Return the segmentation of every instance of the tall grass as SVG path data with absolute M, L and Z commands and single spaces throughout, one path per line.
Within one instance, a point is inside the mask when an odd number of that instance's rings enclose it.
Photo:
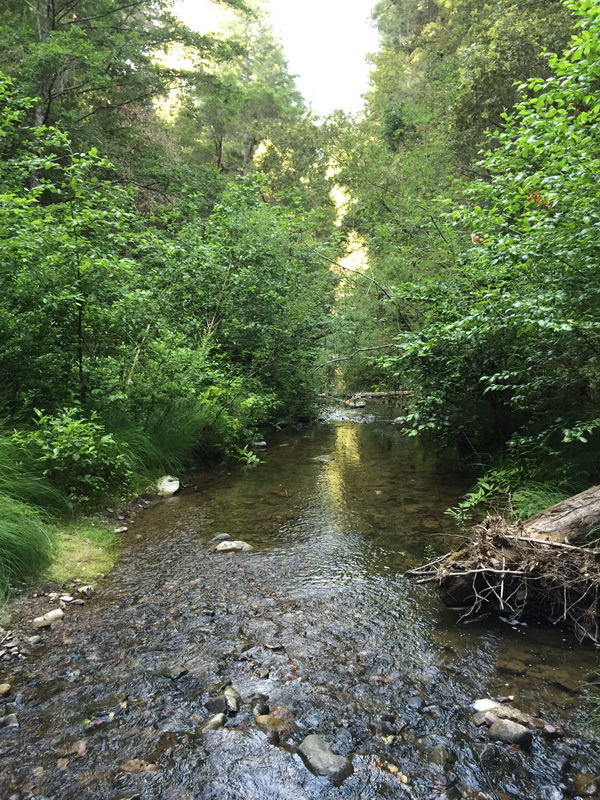
M 512 502 L 514 510 L 518 517 L 522 519 L 527 519 L 552 506 L 566 499 L 576 491 L 565 487 L 565 485 L 540 482 L 531 482 L 516 489 L 512 492 Z
M 34 506 L 42 511 L 44 515 L 53 516 L 69 516 L 72 510 L 69 501 L 61 491 L 50 484 L 48 480 L 43 477 L 41 467 L 27 451 L 14 443 L 8 435 L 0 433 L 0 497 L 5 496 L 16 501 Z
M 103 429 L 113 434 L 124 475 L 123 480 L 106 485 L 106 496 L 99 494 L 93 498 L 78 497 L 70 471 L 63 476 L 60 469 L 63 462 L 72 470 L 69 454 L 77 451 L 78 441 L 56 439 L 66 448 L 63 459 L 55 463 L 56 487 L 43 475 L 44 463 L 35 458 L 36 449 L 27 441 L 21 446 L 8 435 L 0 433 L 0 596 L 6 596 L 11 585 L 34 576 L 50 565 L 54 548 L 55 559 L 65 546 L 52 523 L 59 517 L 71 516 L 73 509 L 67 493 L 77 507 L 92 510 L 105 500 L 114 502 L 141 491 L 154 479 L 167 472 L 176 473 L 189 467 L 195 462 L 234 451 L 244 427 L 236 417 L 215 402 L 194 400 L 175 404 L 168 410 L 150 417 L 143 425 L 125 417 L 120 418 L 108 415 L 102 419 Z M 89 450 L 86 454 L 85 468 L 95 475 L 92 457 L 96 450 Z M 67 542 L 71 550 L 83 549 L 81 536 Z M 101 470 L 107 467 L 103 460 L 98 466 L 98 480 L 102 480 Z M 78 553 L 70 553 L 69 562 L 77 563 Z
M 201 460 L 207 460 L 226 453 L 239 432 L 234 430 L 235 424 L 227 413 L 211 403 L 196 400 L 176 403 L 168 410 L 151 416 L 144 424 L 132 423 L 130 419 L 111 416 L 105 419 L 107 429 L 113 432 L 126 449 L 132 470 L 141 482 L 151 480 L 165 473 L 176 473 Z
M 6 495 L 0 495 L 0 597 L 6 597 L 14 584 L 37 574 L 50 565 L 52 554 L 52 536 L 49 528 L 41 518 L 39 512 L 30 506 Z
M 68 501 L 58 489 L 50 485 L 32 459 L 6 435 L 0 434 L 0 598 L 6 598 L 12 585 L 38 574 L 51 564 L 54 536 L 48 521 L 59 516 L 63 517 L 69 515 L 71 510 Z

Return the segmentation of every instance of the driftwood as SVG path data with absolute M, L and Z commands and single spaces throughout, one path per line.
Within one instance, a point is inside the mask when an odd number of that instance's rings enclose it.
M 554 623 L 562 623 L 572 626 L 580 639 L 588 638 L 600 647 L 600 550 L 578 542 L 600 524 L 600 485 L 594 487 L 553 506 L 525 521 L 512 524 L 500 517 L 489 517 L 471 530 L 470 537 L 459 550 L 449 553 L 408 572 L 419 582 L 436 582 L 441 599 L 449 606 L 462 610 L 461 619 L 473 619 L 490 612 L 501 614 L 514 621 L 524 616 L 542 617 Z

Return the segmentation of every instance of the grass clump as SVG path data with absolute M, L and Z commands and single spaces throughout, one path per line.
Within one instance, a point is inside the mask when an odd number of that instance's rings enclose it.
M 39 512 L 33 507 L 6 495 L 0 495 L 0 597 L 6 597 L 11 587 L 44 570 L 51 563 L 53 550 L 53 531 L 43 520 Z
M 52 563 L 45 576 L 62 584 L 73 578 L 79 579 L 85 583 L 94 583 L 95 579 L 111 570 L 117 559 L 121 541 L 105 523 L 91 519 L 84 519 L 70 523 L 66 526 L 54 526 Z

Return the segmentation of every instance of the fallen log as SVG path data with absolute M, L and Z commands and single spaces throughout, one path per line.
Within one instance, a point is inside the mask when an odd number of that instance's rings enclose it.
M 523 522 L 512 523 L 501 517 L 489 516 L 471 530 L 469 537 L 458 550 L 447 554 L 409 572 L 419 583 L 435 582 L 444 604 L 462 611 L 461 619 L 474 619 L 486 613 L 502 614 L 512 621 L 525 616 L 542 617 L 555 624 L 562 623 L 573 627 L 579 639 L 590 639 L 600 647 L 600 549 L 586 545 L 581 540 L 600 523 L 600 486 L 595 486 L 547 509 Z

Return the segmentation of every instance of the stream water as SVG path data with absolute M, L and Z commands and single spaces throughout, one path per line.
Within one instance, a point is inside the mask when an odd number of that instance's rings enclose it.
M 327 421 L 303 432 L 272 435 L 258 467 L 197 474 L 182 493 L 141 513 L 127 534 L 120 563 L 85 606 L 72 607 L 24 660 L 0 674 L 14 686 L 7 710 L 16 712 L 21 728 L 0 730 L 1 797 L 55 800 L 305 800 L 337 798 L 443 798 L 559 800 L 580 795 L 582 776 L 598 773 L 593 741 L 585 734 L 583 685 L 598 669 L 597 652 L 557 628 L 486 621 L 464 626 L 439 603 L 432 588 L 412 584 L 402 573 L 422 560 L 426 544 L 443 553 L 455 542 L 452 520 L 442 512 L 457 501 L 469 484 L 450 463 L 431 458 L 382 418 L 396 415 L 385 405 L 368 414 L 334 412 Z M 566 738 L 549 740 L 536 734 L 531 751 L 496 743 L 472 723 L 474 699 L 514 694 L 517 708 L 565 725 Z M 294 749 L 310 732 L 322 735 L 336 753 L 353 757 L 353 774 L 338 787 L 309 771 Z M 231 681 L 244 702 L 220 730 L 199 730 L 211 714 L 203 705 L 224 681 Z M 212 554 L 206 542 L 223 531 L 252 545 L 251 553 Z M 289 722 L 278 743 L 257 728 L 253 707 L 270 712 Z M 141 759 L 155 769 L 135 774 L 122 769 L 132 759 Z M 177 679 L 163 676 L 164 669 L 181 665 L 188 671 Z

